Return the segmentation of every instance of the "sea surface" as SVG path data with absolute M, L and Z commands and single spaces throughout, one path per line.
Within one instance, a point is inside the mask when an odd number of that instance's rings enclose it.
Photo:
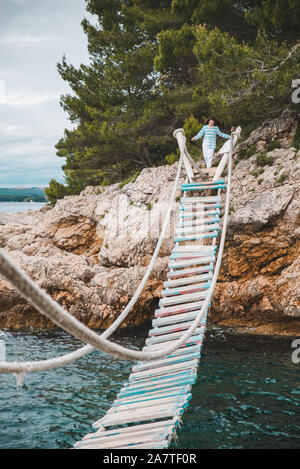
M 0 202 L 0 212 L 8 213 L 10 214 L 19 212 L 23 212 L 29 210 L 38 210 L 43 207 L 46 204 L 42 202 Z
M 177 440 L 171 443 L 170 448 L 189 449 L 227 449 L 300 448 L 300 392 L 299 377 L 300 365 L 292 362 L 292 339 L 285 339 L 242 334 L 227 328 L 209 326 L 204 340 L 197 381 L 193 387 L 190 404 L 183 415 L 182 424 L 177 433 Z M 22 387 L 18 389 L 14 375 L 0 375 L 0 449 L 45 449 L 70 448 L 86 434 L 93 431 L 92 424 L 106 413 L 130 373 L 132 363 L 110 357 L 98 351 L 94 352 L 62 368 L 27 375 Z M 62 331 L 47 331 L 11 332 L 3 330 L 0 334 L 0 342 L 5 343 L 7 360 L 36 360 L 49 358 L 70 352 L 83 344 Z M 127 347 L 142 349 L 150 325 L 121 331 L 113 340 Z

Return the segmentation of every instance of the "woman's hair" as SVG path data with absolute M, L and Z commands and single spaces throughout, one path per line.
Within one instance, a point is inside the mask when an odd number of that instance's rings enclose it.
M 220 126 L 220 122 L 213 116 L 211 116 L 205 121 L 205 125 L 208 125 L 209 121 L 212 120 L 214 121 L 215 125 Z

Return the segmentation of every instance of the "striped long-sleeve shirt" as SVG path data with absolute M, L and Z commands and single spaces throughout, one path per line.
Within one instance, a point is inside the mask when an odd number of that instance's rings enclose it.
M 200 139 L 203 135 L 204 137 L 204 141 L 208 141 L 210 150 L 211 149 L 215 149 L 216 147 L 216 137 L 217 135 L 223 138 L 228 139 L 231 137 L 227 134 L 223 133 L 219 130 L 218 126 L 215 126 L 209 127 L 209 125 L 205 125 L 194 138 L 196 140 Z

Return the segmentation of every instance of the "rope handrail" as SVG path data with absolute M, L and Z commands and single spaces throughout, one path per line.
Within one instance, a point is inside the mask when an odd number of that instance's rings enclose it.
M 131 360 L 146 361 L 161 358 L 175 351 L 187 341 L 198 327 L 210 302 L 215 286 L 220 268 L 225 241 L 229 210 L 232 160 L 232 138 L 231 136 L 228 166 L 228 178 L 224 216 L 219 251 L 213 276 L 206 298 L 199 313 L 187 331 L 177 340 L 173 344 L 158 351 L 147 352 L 133 350 L 111 342 L 106 339 L 115 329 L 122 320 L 121 318 L 125 310 L 109 329 L 108 329 L 100 336 L 79 321 L 67 312 L 46 293 L 42 290 L 25 274 L 21 271 L 0 251 L 0 257 L 3 261 L 0 267 L 0 273 L 17 288 L 17 290 L 37 308 L 41 312 L 66 331 L 89 345 L 82 348 L 68 355 L 73 357 L 77 355 L 81 356 L 95 349 L 97 349 L 123 359 Z M 4 373 L 11 372 L 19 373 L 30 371 L 41 371 L 46 368 L 41 367 L 37 364 L 42 362 L 0 362 L 0 372 Z M 175 196 L 178 181 L 182 162 L 182 152 L 181 155 L 173 190 Z M 53 368 L 55 366 L 53 362 L 57 362 L 59 367 L 63 357 L 51 360 Z M 168 217 L 171 211 L 171 205 L 168 211 Z M 139 287 L 136 292 L 141 288 L 142 281 Z M 131 310 L 127 307 L 127 314 Z M 153 266 L 149 270 L 149 275 Z
M 168 209 L 162 229 L 155 249 L 147 269 L 134 295 L 122 312 L 118 317 L 100 336 L 107 339 L 125 319 L 135 304 L 150 275 L 159 252 L 165 233 L 169 220 L 179 180 L 182 164 L 182 156 L 181 154 L 172 191 L 170 198 Z M 95 350 L 94 346 L 86 345 L 73 352 L 51 359 L 37 361 L 23 362 L 0 362 L 0 373 L 11 372 L 18 373 L 32 371 L 43 371 L 67 364 Z M 5 276 L 3 269 L 3 264 L 7 263 L 11 264 L 11 267 L 17 269 L 7 257 L 5 260 L 5 255 L 0 249 L 0 259 L 2 259 L 2 267 L 0 264 L 0 273 Z M 9 280 L 14 286 L 14 280 Z

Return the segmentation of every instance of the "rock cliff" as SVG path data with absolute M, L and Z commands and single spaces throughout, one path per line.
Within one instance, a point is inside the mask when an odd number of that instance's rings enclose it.
M 66 197 L 58 202 L 54 208 L 47 206 L 40 210 L 10 215 L 0 213 L 0 245 L 34 280 L 71 313 L 92 328 L 106 328 L 125 306 L 135 291 L 148 265 L 159 235 L 175 177 L 177 164 L 144 169 L 135 181 L 122 186 L 118 184 L 107 187 L 88 187 L 78 196 Z M 221 271 L 209 315 L 210 322 L 245 328 L 259 333 L 297 335 L 300 330 L 300 262 L 299 249 L 300 227 L 300 153 L 292 144 L 298 124 L 297 115 L 287 110 L 278 119 L 265 123 L 235 148 L 229 225 Z M 153 272 L 138 302 L 123 326 L 135 325 L 151 318 L 158 301 L 167 269 L 168 257 L 173 244 L 174 225 L 179 209 L 179 190 L 170 225 Z M 0 327 L 15 329 L 27 327 L 55 327 L 49 320 L 38 313 L 6 282 L 0 279 Z

